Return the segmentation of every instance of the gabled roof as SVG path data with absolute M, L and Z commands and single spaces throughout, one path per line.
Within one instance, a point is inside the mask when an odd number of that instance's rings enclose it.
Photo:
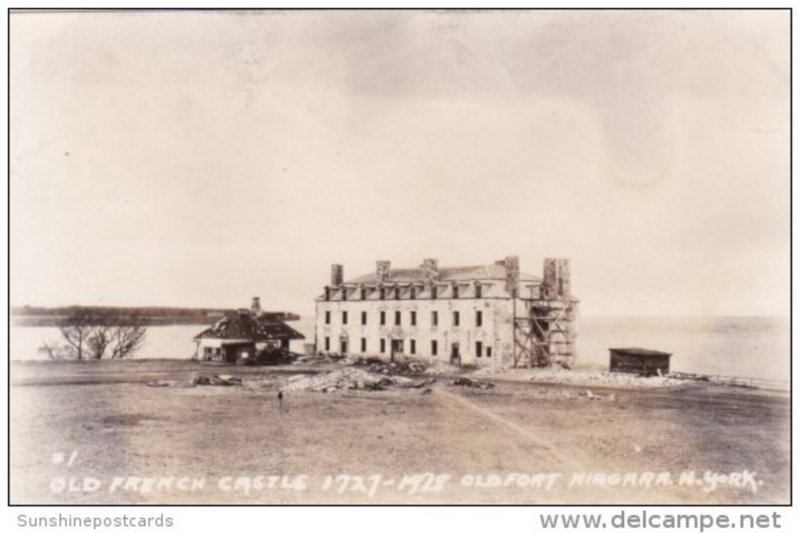
M 666 352 L 640 348 L 636 347 L 628 347 L 626 348 L 611 348 L 609 349 L 611 352 L 629 355 L 648 357 L 660 356 L 664 356 L 671 357 L 672 354 Z
M 442 282 L 453 281 L 496 280 L 500 281 L 505 280 L 505 266 L 493 264 L 491 265 L 440 267 L 438 281 Z M 426 271 L 422 268 L 392 268 L 384 283 L 424 282 Z M 368 274 L 347 280 L 346 284 L 377 284 L 379 280 L 376 272 Z M 528 274 L 520 273 L 520 282 L 540 282 L 542 279 Z
M 203 338 L 230 339 L 247 339 L 255 342 L 271 340 L 296 339 L 305 339 L 303 335 L 280 320 L 263 315 L 256 317 L 251 313 L 246 311 L 228 312 L 225 317 L 218 321 L 211 327 L 203 331 L 193 338 L 197 340 Z

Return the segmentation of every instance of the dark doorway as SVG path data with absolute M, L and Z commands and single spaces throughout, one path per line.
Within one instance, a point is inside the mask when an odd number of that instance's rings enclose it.
M 392 339 L 391 342 L 390 361 L 395 361 L 395 357 L 397 354 L 402 355 L 403 353 L 403 340 L 396 340 Z
M 343 356 L 347 355 L 348 344 L 347 340 L 342 339 L 340 343 L 341 351 L 341 355 Z
M 452 343 L 451 347 L 450 362 L 452 364 L 461 366 L 460 348 L 459 343 Z

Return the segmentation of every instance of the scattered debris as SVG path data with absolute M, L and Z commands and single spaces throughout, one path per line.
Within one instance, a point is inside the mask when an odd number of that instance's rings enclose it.
M 154 387 L 166 387 L 175 386 L 179 384 L 179 382 L 175 380 L 156 380 L 154 381 L 146 382 L 147 386 Z
M 293 364 L 303 364 L 316 365 L 325 364 L 333 362 L 331 358 L 321 354 L 311 354 L 297 357 L 293 362 Z
M 202 375 L 195 377 L 192 381 L 192 385 L 209 386 L 242 386 L 242 379 L 231 375 L 217 375 L 213 374 L 211 375 Z
M 459 386 L 463 386 L 485 390 L 489 389 L 494 388 L 494 384 L 490 382 L 473 380 L 465 377 L 461 377 L 454 380 L 452 384 Z

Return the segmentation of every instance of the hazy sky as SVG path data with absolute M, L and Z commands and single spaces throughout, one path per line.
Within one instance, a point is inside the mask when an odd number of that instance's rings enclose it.
M 523 271 L 540 275 L 542 258 L 561 255 L 572 260 L 573 290 L 582 301 L 582 314 L 789 315 L 789 11 L 514 12 L 298 12 L 18 13 L 11 16 L 11 303 L 58 306 L 63 304 L 241 306 L 259 294 L 265 307 L 309 314 L 334 262 L 344 263 L 346 278 L 372 271 L 375 259 L 388 259 L 398 266 L 417 266 L 424 257 L 437 257 L 443 265 L 488 263 L 512 253 L 520 256 Z

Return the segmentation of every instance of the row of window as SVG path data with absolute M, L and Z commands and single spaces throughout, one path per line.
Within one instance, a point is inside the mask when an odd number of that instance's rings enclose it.
M 387 345 L 390 346 L 393 354 L 404 354 L 405 343 L 403 339 L 394 339 L 390 340 L 391 344 L 387 343 L 387 339 L 381 338 L 379 341 L 379 352 L 384 355 L 387 350 Z M 479 358 L 485 357 L 489 358 L 493 355 L 491 346 L 484 346 L 482 341 L 475 341 L 475 356 Z M 409 355 L 417 355 L 417 344 L 415 339 L 409 339 Z M 342 340 L 339 347 L 341 355 L 345 355 L 349 353 L 348 340 Z M 438 356 L 438 340 L 432 340 L 430 347 L 430 356 Z M 451 346 L 451 355 L 460 358 L 459 344 L 454 342 Z M 367 353 L 367 338 L 360 338 L 360 351 L 363 355 Z M 331 348 L 330 337 L 324 337 L 324 348 L 325 352 L 330 352 Z
M 452 326 L 460 326 L 460 311 L 452 311 Z M 439 326 L 439 315 L 438 311 L 431 311 L 431 326 Z M 482 327 L 482 311 L 478 309 L 475 313 L 475 327 Z M 394 325 L 398 326 L 402 325 L 402 311 L 394 311 Z M 417 325 L 417 311 L 410 311 L 409 323 L 412 327 Z M 387 311 L 380 311 L 379 317 L 380 325 L 382 326 L 386 325 Z M 368 322 L 368 311 L 361 311 L 361 325 L 366 326 Z M 348 324 L 348 311 L 341 311 L 341 322 L 344 326 Z M 325 311 L 325 324 L 331 324 L 331 311 Z
M 398 286 L 393 288 L 379 287 L 379 300 L 385 300 L 390 297 L 396 300 L 401 300 L 402 288 Z M 474 298 L 482 298 L 482 285 L 479 283 L 475 283 L 474 290 Z M 458 299 L 460 295 L 460 289 L 458 285 L 454 284 L 451 288 L 451 298 Z M 361 300 L 367 300 L 370 291 L 365 287 L 361 287 L 359 292 Z M 417 288 L 412 286 L 408 291 L 408 298 L 414 300 L 417 296 Z M 438 289 L 435 285 L 430 288 L 430 299 L 438 299 Z M 325 287 L 325 301 L 331 300 L 332 287 Z M 341 298 L 346 301 L 348 298 L 348 290 L 344 289 L 341 293 Z

